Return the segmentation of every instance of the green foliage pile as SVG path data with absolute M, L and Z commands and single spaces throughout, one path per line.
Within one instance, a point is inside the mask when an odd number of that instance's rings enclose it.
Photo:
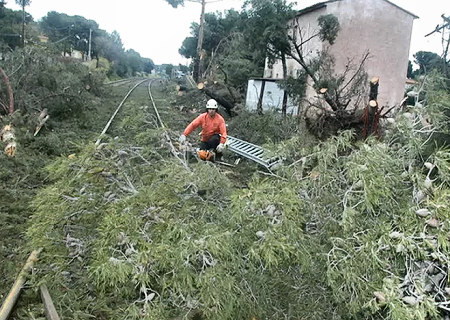
M 7 157 L 3 152 L 4 144 L 2 143 L 0 158 L 0 196 L 2 200 L 0 205 L 0 275 L 2 281 L 0 285 L 0 296 L 5 297 L 28 254 L 24 249 L 24 234 L 29 222 L 29 218 L 33 211 L 31 204 L 38 189 L 49 183 L 48 172 L 44 170 L 45 166 L 57 157 L 74 153 L 83 148 L 83 143 L 95 140 L 101 129 L 98 124 L 104 125 L 113 110 L 124 96 L 119 92 L 118 97 L 105 91 L 102 87 L 104 74 L 94 72 L 89 74 L 87 66 L 50 55 L 37 48 L 18 50 L 4 55 L 0 65 L 9 76 L 15 99 L 15 112 L 11 115 L 5 115 L 3 108 L 0 113 L 1 128 L 6 124 L 12 124 L 16 134 L 17 150 L 15 157 Z M 39 122 L 38 116 L 46 107 L 50 117 L 38 134 L 34 136 L 35 129 Z M 2 85 L 0 93 L 0 102 L 7 105 L 8 99 L 6 88 Z
M 62 158 L 48 167 L 50 178 L 54 183 L 40 192 L 34 202 L 36 211 L 27 234 L 31 247 L 43 247 L 39 270 L 35 275 L 36 283 L 47 282 L 59 310 L 65 318 L 85 319 L 89 317 L 165 319 L 186 315 L 214 319 L 249 318 L 278 318 L 287 312 L 296 315 L 311 316 L 310 310 L 316 309 L 312 319 L 323 319 L 332 308 L 322 286 L 310 291 L 322 280 L 316 278 L 315 263 L 305 254 L 308 241 L 301 230 L 305 222 L 304 217 L 298 214 L 303 205 L 295 189 L 290 189 L 290 183 L 255 177 L 247 190 L 233 190 L 231 181 L 214 165 L 202 162 L 190 166 L 190 171 L 186 170 L 170 156 L 161 131 L 153 128 L 146 120 L 149 116 L 144 107 L 129 113 L 115 129 L 121 138 L 108 141 L 96 148 L 92 145 L 72 159 Z M 328 308 L 318 309 L 317 304 L 324 304 Z M 278 197 L 282 189 L 283 199 Z
M 448 233 L 450 227 L 446 199 L 449 192 L 448 169 L 449 150 L 435 147 L 433 139 L 437 133 L 448 131 L 448 125 L 442 122 L 443 115 L 448 112 L 447 96 L 449 91 L 437 77 L 427 83 L 429 103 L 426 109 L 420 104 L 397 116 L 388 129 L 384 143 L 372 140 L 355 144 L 351 132 L 345 132 L 314 148 L 312 152 L 304 152 L 300 161 L 286 170 L 285 175 L 297 177 L 303 185 L 304 196 L 309 206 L 306 218 L 315 237 L 328 248 L 326 273 L 327 281 L 340 312 L 359 319 L 441 319 L 448 311 L 446 302 L 450 296 L 447 288 L 449 244 Z
M 278 152 L 295 161 L 277 171 L 277 176 L 252 176 L 244 189 L 235 189 L 225 170 L 208 163 L 192 163 L 187 170 L 172 158 L 161 130 L 151 125 L 147 108 L 134 108 L 115 129 L 122 138 L 110 140 L 98 147 L 92 145 L 72 159 L 62 158 L 48 167 L 53 184 L 41 191 L 34 201 L 36 212 L 27 233 L 31 248 L 45 247 L 34 283 L 47 282 L 63 317 L 78 319 L 90 318 L 173 319 L 180 317 L 210 319 L 325 319 L 441 319 L 447 312 L 446 302 L 450 297 L 446 284 L 449 249 L 449 214 L 447 203 L 450 192 L 449 167 L 450 152 L 442 148 L 431 149 L 425 159 L 422 155 L 430 148 L 430 136 L 444 129 L 444 123 L 433 127 L 423 122 L 424 117 L 432 122 L 436 113 L 417 105 L 391 120 L 383 141 L 355 142 L 352 131 L 346 131 L 317 145 L 306 146 L 300 135 L 284 141 Z M 446 108 L 445 96 L 437 95 L 432 99 L 432 92 L 448 92 L 444 86 L 438 91 L 430 87 L 428 94 L 435 108 Z
M 65 119 L 80 116 L 87 112 L 98 100 L 98 96 L 102 95 L 105 76 L 104 72 L 90 72 L 86 66 L 76 61 L 68 61 L 61 57 L 54 56 L 42 49 L 35 48 L 31 50 L 18 49 L 13 52 L 4 55 L 4 59 L 0 62 L 1 66 L 9 76 L 16 103 L 15 110 L 20 110 L 24 116 L 34 114 L 43 110 L 47 109 L 51 118 Z M 7 105 L 7 95 L 5 90 L 1 98 L 3 103 Z
M 277 112 L 268 113 L 260 115 L 243 110 L 241 110 L 238 115 L 229 120 L 227 129 L 230 134 L 236 137 L 255 144 L 262 145 L 269 142 L 278 143 L 290 139 L 300 133 L 301 128 L 299 120 L 293 117 L 283 117 Z

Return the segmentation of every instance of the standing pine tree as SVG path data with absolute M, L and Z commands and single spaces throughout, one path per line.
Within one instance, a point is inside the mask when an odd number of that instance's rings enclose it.
M 22 40 L 22 47 L 24 47 L 25 43 L 25 7 L 31 4 L 31 0 L 15 0 L 16 4 L 20 5 L 22 8 L 22 32 L 21 36 Z

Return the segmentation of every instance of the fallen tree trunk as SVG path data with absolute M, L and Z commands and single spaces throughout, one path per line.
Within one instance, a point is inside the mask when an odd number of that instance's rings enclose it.
M 232 110 L 234 107 L 234 103 L 228 100 L 222 96 L 211 90 L 207 88 L 206 87 L 203 83 L 199 83 L 197 87 L 198 87 L 198 89 L 202 91 L 209 97 L 216 100 L 216 101 L 226 109 L 227 113 L 231 116 L 232 114 Z
M 46 317 L 49 320 L 60 320 L 60 318 L 57 312 L 49 292 L 47 286 L 44 284 L 40 286 L 40 288 L 41 298 L 44 304 L 44 308 Z
M 30 255 L 21 271 L 16 280 L 13 286 L 4 302 L 0 310 L 0 320 L 7 320 L 20 294 L 22 288 L 26 281 L 26 277 L 36 261 L 38 256 L 42 249 L 38 249 L 33 251 Z

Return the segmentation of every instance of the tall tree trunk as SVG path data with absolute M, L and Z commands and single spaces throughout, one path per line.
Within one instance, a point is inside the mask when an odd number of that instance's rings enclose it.
M 199 83 L 199 61 L 197 56 L 196 58 L 194 58 L 193 76 L 194 81 L 197 83 Z
M 288 97 L 287 92 L 284 88 L 283 92 L 282 111 L 282 115 L 285 116 L 286 116 L 287 110 L 287 99 Z M 288 75 L 287 72 L 287 68 L 286 57 L 284 53 L 282 53 L 281 56 L 282 60 L 283 74 L 283 79 L 286 80 Z
M 200 81 L 197 81 L 203 77 L 203 57 L 204 59 L 202 52 L 203 47 L 204 27 L 204 19 L 206 2 L 205 0 L 201 0 L 202 7 L 201 11 L 200 22 L 198 40 L 197 46 L 198 66 L 198 79 L 195 80 L 198 82 Z
M 261 88 L 257 105 L 257 113 L 261 115 L 263 114 L 263 110 L 262 106 L 264 94 L 265 88 L 265 80 L 262 80 Z
M 25 45 L 25 4 L 23 4 L 22 7 L 22 49 Z
M 9 105 L 8 114 L 12 114 L 14 111 L 14 102 L 13 91 L 8 77 L 2 68 L 0 68 L 0 73 L 2 76 L 6 86 L 8 90 L 9 100 Z

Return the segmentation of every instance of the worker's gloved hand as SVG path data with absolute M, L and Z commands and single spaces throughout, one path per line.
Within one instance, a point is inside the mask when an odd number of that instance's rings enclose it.
M 183 133 L 179 138 L 179 140 L 180 144 L 184 144 L 186 141 L 186 137 Z
M 218 145 L 216 149 L 217 152 L 220 153 L 224 150 L 224 144 L 222 143 Z

